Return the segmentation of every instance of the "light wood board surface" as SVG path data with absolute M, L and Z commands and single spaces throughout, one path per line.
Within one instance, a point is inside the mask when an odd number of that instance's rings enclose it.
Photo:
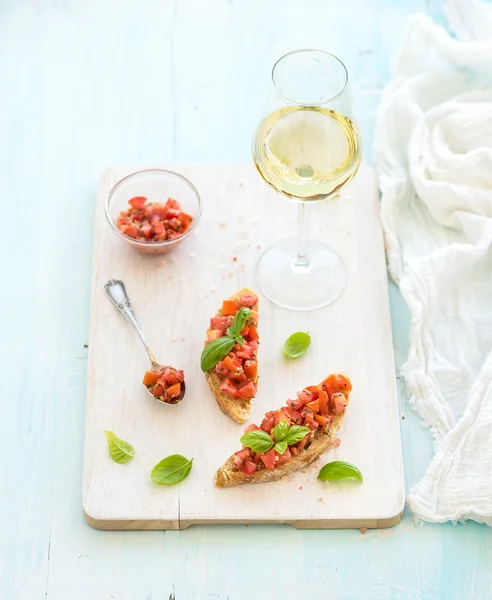
M 326 240 L 340 253 L 348 268 L 348 287 L 334 304 L 321 310 L 301 313 L 281 309 L 260 296 L 260 384 L 250 420 L 258 423 L 265 411 L 277 408 L 305 386 L 317 383 L 332 371 L 345 371 L 353 381 L 352 399 L 339 435 L 342 443 L 308 469 L 277 482 L 222 489 L 214 487 L 214 472 L 239 446 L 243 429 L 220 412 L 198 366 L 205 332 L 221 301 L 243 286 L 255 288 L 254 268 L 262 249 L 275 240 L 295 233 L 296 206 L 277 196 L 265 186 L 251 165 L 186 165 L 172 168 L 190 179 L 200 191 L 205 208 L 199 228 L 174 253 L 162 256 L 143 256 L 127 246 L 110 230 L 103 213 L 104 197 L 112 184 L 136 168 L 120 167 L 107 170 L 102 177 L 95 226 L 94 265 L 90 331 L 84 463 L 83 507 L 88 523 L 102 529 L 180 529 L 199 523 L 290 523 L 300 528 L 379 527 L 395 525 L 404 506 L 404 485 L 383 243 L 379 221 L 374 171 L 363 165 L 355 181 L 335 200 L 312 207 L 313 237 Z M 148 397 L 140 382 L 148 360 L 135 332 L 106 298 L 102 287 L 111 278 L 123 279 L 138 318 L 159 361 L 184 369 L 187 385 L 186 399 L 177 407 L 162 406 Z M 185 481 L 175 486 L 158 486 L 150 480 L 150 471 L 157 462 L 175 452 L 194 458 L 193 471 Z M 315 478 L 323 463 L 333 460 L 345 460 L 356 464 L 365 476 L 363 485 L 321 483 Z M 109 428 L 136 448 L 136 457 L 124 466 L 110 461 L 103 430 Z M 309 330 L 313 343 L 305 356 L 293 362 L 280 353 L 284 340 L 297 330 Z

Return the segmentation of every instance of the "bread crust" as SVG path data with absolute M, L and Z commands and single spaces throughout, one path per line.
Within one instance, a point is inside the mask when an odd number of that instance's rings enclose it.
M 252 400 L 240 400 L 231 398 L 219 389 L 222 381 L 219 377 L 213 370 L 209 370 L 205 374 L 206 379 L 211 390 L 222 412 L 234 421 L 241 424 L 247 421 L 250 417 L 252 406 Z M 249 288 L 242 288 L 227 300 L 239 300 L 244 294 L 252 294 L 258 298 L 258 294 Z M 258 313 L 258 307 L 258 301 L 251 309 Z M 258 372 L 256 376 L 253 380 L 258 387 Z M 215 316 L 221 316 L 222 312 L 218 310 Z
M 337 435 L 345 413 L 335 416 L 328 429 L 327 432 L 316 431 L 312 441 L 308 448 L 304 449 L 297 455 L 293 457 L 287 462 L 274 469 L 273 471 L 265 468 L 259 469 L 250 476 L 246 475 L 235 466 L 234 461 L 234 455 L 228 458 L 226 462 L 217 470 L 215 481 L 217 487 L 231 487 L 247 483 L 259 483 L 276 481 L 284 477 L 289 474 L 294 473 L 310 465 L 315 461 L 331 447 L 335 445 L 337 439 Z M 350 393 L 344 393 L 346 400 L 347 407 L 350 399 Z

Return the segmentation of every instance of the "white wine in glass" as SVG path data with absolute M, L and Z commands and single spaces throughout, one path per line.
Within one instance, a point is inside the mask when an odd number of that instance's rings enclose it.
M 283 240 L 266 251 L 260 259 L 257 269 L 258 284 L 267 297 L 277 304 L 291 309 L 306 310 L 318 308 L 329 304 L 340 295 L 346 285 L 346 270 L 336 251 L 321 242 L 309 239 L 309 204 L 336 196 L 357 172 L 361 159 L 361 146 L 359 133 L 355 121 L 346 68 L 340 60 L 331 54 L 317 50 L 299 50 L 283 56 L 275 65 L 272 72 L 273 93 L 270 98 L 268 114 L 258 125 L 253 141 L 253 158 L 258 171 L 266 183 L 284 197 L 299 202 L 299 232 L 297 240 Z

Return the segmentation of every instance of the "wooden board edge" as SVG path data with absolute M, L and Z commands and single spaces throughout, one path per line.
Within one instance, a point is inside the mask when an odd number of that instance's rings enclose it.
M 83 510 L 83 513 L 86 523 L 95 529 L 104 531 L 145 530 L 176 530 L 180 529 L 179 525 L 176 521 L 166 520 L 123 520 L 101 519 L 97 519 L 91 516 Z

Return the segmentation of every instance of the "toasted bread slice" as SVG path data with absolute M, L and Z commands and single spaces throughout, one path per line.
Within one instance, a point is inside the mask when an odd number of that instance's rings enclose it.
M 241 424 L 248 420 L 251 412 L 252 404 L 252 400 L 233 399 L 219 389 L 222 383 L 222 381 L 214 371 L 211 370 L 205 373 L 206 379 L 213 394 L 222 412 L 236 422 Z M 243 288 L 227 299 L 232 300 L 237 300 L 246 294 L 252 294 L 257 297 L 259 295 L 252 290 L 247 288 Z M 258 302 L 251 309 L 258 313 Z M 258 385 L 258 372 L 253 381 Z M 220 309 L 215 316 L 222 316 Z
M 235 466 L 233 454 L 219 469 L 216 474 L 216 486 L 221 487 L 230 487 L 248 483 L 259 483 L 276 481 L 291 473 L 294 473 L 308 466 L 315 461 L 331 447 L 337 443 L 337 434 L 342 422 L 345 413 L 335 416 L 328 429 L 327 432 L 317 431 L 316 432 L 311 443 L 307 448 L 302 450 L 297 456 L 293 456 L 289 461 L 275 468 L 273 471 L 265 468 L 260 468 L 250 476 L 246 475 Z M 346 405 L 348 405 L 350 398 L 350 392 L 344 393 L 346 400 Z

